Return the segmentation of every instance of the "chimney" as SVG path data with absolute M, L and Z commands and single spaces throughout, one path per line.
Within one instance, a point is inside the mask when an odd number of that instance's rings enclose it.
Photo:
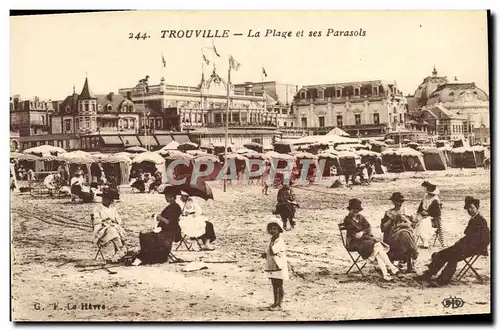
M 114 92 L 110 92 L 108 95 L 108 99 L 109 101 L 113 101 L 114 96 Z
M 126 98 L 131 101 L 132 101 L 132 91 L 127 91 L 126 94 Z

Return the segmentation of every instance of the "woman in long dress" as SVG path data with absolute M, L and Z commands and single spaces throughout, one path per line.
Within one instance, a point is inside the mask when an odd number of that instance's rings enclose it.
M 425 180 L 421 185 L 426 189 L 426 193 L 421 201 L 417 210 L 417 213 L 415 218 L 417 222 L 415 229 L 417 239 L 420 238 L 423 242 L 423 248 L 429 248 L 430 241 L 432 234 L 432 228 L 436 228 L 436 234 L 442 246 L 444 246 L 444 239 L 441 218 L 441 203 L 439 197 L 439 189 L 436 185 L 432 184 Z
M 93 216 L 94 234 L 94 242 L 99 245 L 105 247 L 112 243 L 114 249 L 114 255 L 111 261 L 115 262 L 121 258 L 125 253 L 125 232 L 122 227 L 122 220 L 119 214 L 113 204 L 114 198 L 115 198 L 114 193 L 104 189 L 102 193 L 97 194 L 102 197 L 102 204 L 94 208 L 92 216 Z
M 418 259 L 418 251 L 415 233 L 412 226 L 411 217 L 407 215 L 405 208 L 402 206 L 405 200 L 403 195 L 399 191 L 392 194 L 390 200 L 394 203 L 394 208 L 386 211 L 381 221 L 381 229 L 384 235 L 382 240 L 390 246 L 390 250 L 387 254 L 391 261 L 399 261 L 407 264 L 407 272 L 413 272 L 413 260 Z
M 167 262 L 170 254 L 173 242 L 178 242 L 181 238 L 181 230 L 179 225 L 179 221 L 182 211 L 181 207 L 176 202 L 176 193 L 173 189 L 165 188 L 163 192 L 168 203 L 164 210 L 156 218 L 157 222 L 156 226 L 152 232 L 140 233 L 139 237 L 140 247 L 140 251 L 132 264 L 135 266 L 143 264 L 154 264 Z
M 373 236 L 371 232 L 371 226 L 364 216 L 359 213 L 363 209 L 361 205 L 361 201 L 357 199 L 350 199 L 348 206 L 349 213 L 344 219 L 344 225 L 347 231 L 347 241 L 346 245 L 348 250 L 353 251 L 357 251 L 363 259 L 367 259 L 371 261 L 376 260 L 384 278 L 382 279 L 389 281 L 393 278 L 388 274 L 387 269 L 394 275 L 398 273 L 399 269 L 393 265 L 387 255 L 388 250 L 388 246 L 377 240 Z

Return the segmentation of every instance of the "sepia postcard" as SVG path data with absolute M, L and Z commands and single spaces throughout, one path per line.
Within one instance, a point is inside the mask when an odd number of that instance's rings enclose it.
M 40 321 L 158 321 L 162 322 L 277 321 L 348 321 L 413 318 L 415 322 L 438 317 L 473 316 L 478 320 L 491 321 L 491 240 L 490 97 L 488 36 L 490 19 L 489 11 L 119 11 L 18 15 L 10 15 L 10 149 L 11 321 Z

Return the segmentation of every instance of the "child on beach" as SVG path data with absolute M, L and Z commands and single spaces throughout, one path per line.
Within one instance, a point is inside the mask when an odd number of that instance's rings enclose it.
M 283 285 L 283 281 L 289 280 L 288 264 L 287 262 L 285 242 L 282 235 L 283 231 L 283 227 L 280 220 L 273 216 L 272 217 L 267 225 L 267 230 L 271 237 L 269 245 L 263 255 L 266 259 L 266 271 L 272 283 L 274 299 L 274 303 L 269 308 L 269 310 L 281 310 L 284 294 Z

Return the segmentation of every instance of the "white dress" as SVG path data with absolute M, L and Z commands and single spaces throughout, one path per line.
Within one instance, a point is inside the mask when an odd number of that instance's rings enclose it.
M 191 238 L 197 238 L 205 234 L 206 228 L 206 217 L 203 216 L 201 207 L 191 198 L 185 203 L 178 202 L 182 209 L 183 210 L 180 218 L 179 225 L 181 228 L 182 233 L 186 235 Z
M 283 238 L 281 235 L 274 241 L 274 244 L 272 240 L 266 250 L 266 267 L 265 271 L 267 272 L 269 278 L 280 279 L 285 280 L 289 280 L 289 274 L 287 258 L 286 253 L 286 246 Z
M 424 216 L 417 213 L 415 217 L 418 222 L 415 228 L 415 232 L 417 239 L 417 243 L 419 238 L 424 242 L 424 246 L 429 246 L 432 235 L 433 230 L 432 225 L 432 217 L 428 216 Z M 429 207 L 434 200 L 439 200 L 438 196 L 434 196 L 430 197 L 426 194 L 422 200 L 422 206 L 423 210 L 427 211 Z
M 125 239 L 125 233 L 122 227 L 121 228 L 122 221 L 115 207 L 111 205 L 112 206 L 107 207 L 101 204 L 94 208 L 93 212 L 94 218 L 94 242 L 104 244 L 118 237 L 121 239 Z

